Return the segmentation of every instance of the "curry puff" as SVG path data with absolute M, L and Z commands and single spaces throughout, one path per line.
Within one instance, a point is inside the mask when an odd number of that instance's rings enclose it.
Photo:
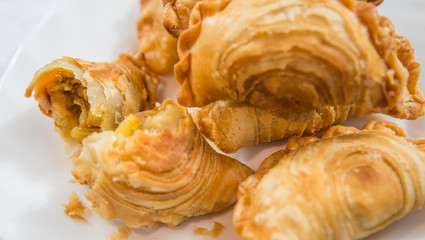
M 75 58 L 65 57 L 55 60 L 38 70 L 26 91 L 26 97 L 33 95 L 38 102 L 41 112 L 48 116 L 53 118 L 56 129 L 67 144 L 71 146 L 81 143 L 82 139 L 94 132 L 105 130 L 113 130 L 127 114 L 153 108 L 156 100 L 155 92 L 158 81 L 157 76 L 145 66 L 143 55 L 139 54 L 132 55 L 128 54 L 121 54 L 116 61 L 109 63 L 90 62 Z
M 231 100 L 252 105 L 269 111 L 281 113 L 300 113 L 319 109 L 329 106 L 346 106 L 363 109 L 364 112 L 382 113 L 401 118 L 414 119 L 424 114 L 424 97 L 417 83 L 419 78 L 420 68 L 414 57 L 414 51 L 407 39 L 396 34 L 392 24 L 388 19 L 379 15 L 374 4 L 351 0 L 295 0 L 287 1 L 265 0 L 213 0 L 198 2 L 191 12 L 189 26 L 179 37 L 178 49 L 180 60 L 175 67 L 175 74 L 182 87 L 178 94 L 178 103 L 190 107 L 201 107 L 219 100 Z
M 263 142 L 268 142 L 293 136 L 311 135 L 317 132 L 325 130 L 333 125 L 342 123 L 348 118 L 365 115 L 361 109 L 354 109 L 347 106 L 328 106 L 323 108 L 302 113 L 274 113 L 248 104 L 231 101 L 216 101 L 204 107 L 197 109 L 192 112 L 193 118 L 202 134 L 209 139 L 222 151 L 226 153 L 233 153 L 245 146 L 254 145 Z
M 88 184 L 90 189 L 87 197 L 93 204 L 92 209 L 105 219 L 122 219 L 124 223 L 130 227 L 144 227 L 151 228 L 160 223 L 170 226 L 176 226 L 189 217 L 196 216 L 225 209 L 236 201 L 236 192 L 238 184 L 252 173 L 251 169 L 234 159 L 217 153 L 211 148 L 198 131 L 186 109 L 170 100 L 166 100 L 162 105 L 158 106 L 153 110 L 128 115 L 115 131 L 105 131 L 101 133 L 95 133 L 83 140 L 83 147 L 71 160 L 75 165 L 74 176 L 77 181 L 83 184 Z
M 372 121 L 361 130 L 351 127 L 335 126 L 326 131 L 321 139 L 314 137 L 294 137 L 289 140 L 286 149 L 273 154 L 264 161 L 256 174 L 249 177 L 238 187 L 238 202 L 235 207 L 233 222 L 236 229 L 243 239 L 357 239 L 365 237 L 385 227 L 409 213 L 423 207 L 425 203 L 425 138 L 408 139 L 402 129 L 393 123 L 382 121 Z

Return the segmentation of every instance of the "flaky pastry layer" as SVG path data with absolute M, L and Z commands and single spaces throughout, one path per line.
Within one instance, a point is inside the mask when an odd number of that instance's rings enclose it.
M 321 139 L 314 137 L 294 137 L 289 140 L 286 149 L 269 156 L 261 165 L 258 173 L 249 177 L 239 186 L 238 198 L 233 217 L 234 226 L 243 239 L 357 239 L 365 237 L 385 227 L 415 210 L 422 208 L 425 202 L 425 139 L 408 139 L 402 129 L 393 123 L 381 121 L 372 121 L 361 130 L 351 127 L 335 126 L 326 131 Z
M 104 130 L 113 130 L 126 115 L 148 109 L 152 109 L 156 100 L 156 87 L 158 83 L 158 77 L 146 67 L 143 54 L 121 54 L 116 61 L 109 63 L 90 62 L 75 58 L 65 57 L 55 60 L 38 70 L 25 93 L 26 97 L 33 95 L 38 102 L 41 112 L 54 119 L 56 129 L 67 144 L 72 145 L 79 143 L 86 137 L 92 133 Z
M 146 63 L 152 70 L 161 75 L 164 75 L 173 70 L 174 64 L 178 61 L 177 46 L 177 40 L 169 34 L 163 25 L 163 5 L 162 0 L 140 0 L 141 8 L 141 15 L 137 23 L 138 36 L 140 44 L 140 51 L 145 54 Z
M 93 204 L 92 209 L 105 219 L 122 219 L 129 227 L 144 227 L 151 228 L 161 223 L 171 226 L 176 226 L 189 217 L 196 216 L 225 209 L 236 201 L 236 189 L 240 182 L 253 172 L 252 170 L 238 161 L 215 152 L 201 136 L 186 109 L 167 99 L 162 105 L 152 110 L 139 113 L 135 115 L 128 115 L 115 131 L 106 131 L 94 134 L 83 140 L 83 149 L 71 159 L 75 165 L 74 176 L 78 182 L 89 185 L 90 191 L 87 197 Z
M 321 131 L 325 130 L 333 125 L 340 124 L 349 118 L 363 116 L 368 113 L 363 109 L 350 106 L 327 106 L 323 108 L 303 113 L 274 113 L 248 104 L 240 103 L 233 101 L 217 101 L 196 110 L 192 114 L 197 125 L 200 131 L 205 137 L 209 139 L 222 151 L 226 153 L 232 153 L 246 146 L 253 145 L 264 142 L 268 142 L 293 136 L 311 135 Z
M 396 34 L 390 20 L 380 16 L 373 4 L 359 1 L 319 0 L 294 0 L 288 1 L 258 0 L 215 0 L 198 2 L 191 11 L 189 28 L 180 35 L 178 46 L 180 61 L 175 67 L 176 78 L 183 85 L 178 95 L 178 102 L 186 106 L 201 107 L 218 100 L 231 100 L 248 104 L 274 112 L 285 113 L 301 113 L 315 110 L 330 106 L 354 105 L 369 112 L 378 112 L 401 118 L 414 119 L 424 114 L 424 97 L 417 83 L 420 71 L 419 65 L 414 58 L 414 50 L 406 39 Z
M 178 38 L 180 34 L 184 31 L 189 27 L 190 17 L 191 12 L 195 7 L 197 3 L 203 0 L 164 0 L 164 25 L 169 33 L 173 35 L 174 37 Z M 357 0 L 359 1 L 368 2 L 373 4 L 377 6 L 381 4 L 384 0 Z

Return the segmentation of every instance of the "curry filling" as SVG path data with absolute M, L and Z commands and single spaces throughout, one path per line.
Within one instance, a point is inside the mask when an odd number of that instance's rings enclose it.
M 71 71 L 61 71 L 56 74 L 55 82 L 50 91 L 50 96 L 52 104 L 52 116 L 55 121 L 55 124 L 65 135 L 73 138 L 80 142 L 91 133 L 100 131 L 101 117 L 90 114 L 90 105 L 87 98 L 87 89 L 81 84 L 80 80 L 76 79 Z

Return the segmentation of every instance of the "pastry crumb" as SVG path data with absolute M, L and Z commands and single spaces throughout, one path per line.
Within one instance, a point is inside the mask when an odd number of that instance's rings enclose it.
M 87 221 L 83 216 L 82 218 L 81 214 L 88 211 L 89 209 L 83 205 L 79 199 L 78 195 L 74 192 L 71 192 L 70 196 L 69 194 L 69 203 L 67 204 L 63 204 L 64 208 L 65 208 L 64 213 L 70 217 L 70 218 L 75 219 L 81 220 L 85 222 L 87 222 Z
M 195 226 L 193 230 L 193 233 L 196 235 L 209 235 L 209 231 L 208 229 Z
M 196 235 L 205 235 L 203 236 L 209 235 L 214 238 L 215 238 L 219 237 L 224 227 L 224 225 L 218 222 L 215 222 L 214 220 L 214 225 L 212 230 L 210 232 L 208 229 L 195 226 L 193 232 Z
M 211 231 L 211 236 L 215 238 L 219 237 L 224 227 L 224 225 L 218 222 L 215 222 L 214 220 L 214 225 L 212 230 Z
M 114 232 L 109 234 L 108 236 L 108 240 L 127 240 L 129 237 L 131 233 L 131 229 L 129 227 L 125 226 L 121 226 L 118 228 L 118 232 Z

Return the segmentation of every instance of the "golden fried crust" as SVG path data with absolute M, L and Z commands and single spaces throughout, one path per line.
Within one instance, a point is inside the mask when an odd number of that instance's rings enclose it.
M 74 145 L 91 133 L 103 130 L 113 130 L 126 114 L 153 108 L 156 98 L 156 89 L 158 82 L 157 75 L 147 68 L 142 54 L 121 54 L 114 62 L 108 63 L 91 62 L 75 58 L 65 57 L 58 59 L 38 70 L 26 91 L 25 96 L 29 97 L 33 94 L 39 105 L 41 112 L 54 119 L 56 128 L 66 143 Z
M 359 0 L 357 1 L 367 2 L 372 4 L 376 6 L 378 6 L 385 0 Z
M 84 146 L 81 152 L 71 160 L 76 163 L 73 174 L 80 183 L 89 183 L 90 191 L 87 197 L 93 204 L 92 209 L 105 219 L 121 219 L 130 227 L 144 227 L 151 228 L 161 223 L 171 226 L 176 226 L 189 217 L 196 216 L 225 209 L 236 201 L 236 190 L 239 183 L 253 171 L 236 160 L 219 154 L 212 149 L 197 130 L 187 110 L 170 100 L 166 100 L 162 105 L 153 110 L 138 114 L 140 121 L 133 115 L 129 115 L 118 128 L 115 132 L 109 131 L 91 135 L 82 142 Z M 167 124 L 161 130 L 150 127 L 162 120 L 156 119 L 150 122 L 149 117 L 167 116 Z M 178 128 L 170 127 L 177 124 Z
M 279 113 L 297 113 L 306 112 L 329 106 L 355 105 L 364 109 L 368 112 L 379 112 L 402 118 L 413 119 L 424 114 L 424 98 L 417 84 L 419 73 L 419 64 L 414 61 L 413 49 L 404 38 L 396 35 L 390 21 L 377 13 L 375 6 L 369 3 L 349 0 L 304 0 L 275 2 L 271 0 L 253 1 L 238 0 L 228 1 L 215 0 L 198 2 L 191 13 L 189 28 L 180 35 L 178 46 L 180 60 L 175 67 L 175 77 L 183 85 L 178 94 L 178 102 L 186 106 L 201 107 L 218 100 L 234 100 Z
M 263 142 L 268 142 L 293 136 L 310 135 L 325 130 L 333 125 L 342 123 L 348 118 L 362 116 L 366 114 L 363 109 L 359 109 L 349 106 L 329 106 L 316 110 L 303 113 L 275 113 L 258 108 L 248 104 L 239 103 L 232 101 L 217 101 L 196 110 L 192 114 L 197 125 L 200 131 L 205 137 L 209 139 L 222 151 L 226 153 L 233 153 L 245 146 L 257 144 Z
M 163 0 L 164 8 L 164 25 L 168 32 L 176 38 L 178 38 L 182 32 L 186 30 L 189 26 L 191 12 L 197 3 L 202 0 Z M 381 4 L 384 0 L 357 0 L 359 1 L 371 3 L 377 6 Z
M 350 127 L 336 126 L 329 129 L 321 138 L 290 138 L 287 149 L 276 153 L 264 160 L 257 174 L 250 176 L 239 186 L 238 198 L 233 217 L 234 226 L 243 239 L 357 239 L 365 237 L 385 227 L 409 213 L 422 207 L 425 202 L 425 154 L 423 145 L 424 139 L 407 139 L 403 130 L 395 124 L 382 121 L 372 121 L 361 130 Z
M 140 0 L 141 8 L 141 15 L 137 23 L 137 29 L 140 46 L 140 50 L 145 56 L 146 64 L 157 73 L 161 75 L 166 74 L 171 71 L 178 60 L 177 49 L 177 40 L 167 32 L 163 25 L 163 7 L 162 0 Z
M 200 0 L 163 0 L 164 8 L 164 13 L 163 24 L 167 31 L 177 39 L 183 31 L 188 28 L 189 24 L 189 20 L 191 12 L 194 7 Z

